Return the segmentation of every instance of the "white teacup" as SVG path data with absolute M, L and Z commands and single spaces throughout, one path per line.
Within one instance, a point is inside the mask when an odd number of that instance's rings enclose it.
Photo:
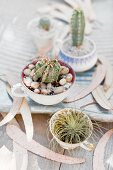
M 28 26 L 28 30 L 31 35 L 34 42 L 40 53 L 43 51 L 48 52 L 46 51 L 50 51 L 53 47 L 55 41 L 56 35 L 56 24 L 55 20 L 49 17 L 49 18 L 51 22 L 51 29 L 49 31 L 45 31 L 41 30 L 38 26 L 40 18 L 41 17 L 37 17 L 33 19 L 29 22 Z
M 29 97 L 34 101 L 40 104 L 45 105 L 54 105 L 59 103 L 65 99 L 70 93 L 75 84 L 75 73 L 72 68 L 68 65 L 61 61 L 59 61 L 62 66 L 67 66 L 69 68 L 70 72 L 73 76 L 72 85 L 65 91 L 61 93 L 53 95 L 47 95 L 39 94 L 35 93 L 28 88 L 24 83 L 24 71 L 28 66 L 25 67 L 22 72 L 21 77 L 21 83 L 15 84 L 12 88 L 12 92 L 13 96 L 18 97 L 24 97 L 28 96 Z M 33 64 L 35 64 L 34 61 Z
M 90 131 L 88 137 L 83 141 L 79 143 L 71 144 L 64 142 L 58 139 L 58 138 L 54 133 L 53 131 L 54 125 L 55 120 L 58 118 L 59 114 L 61 114 L 61 111 L 64 111 L 71 108 L 66 108 L 64 109 L 63 109 L 55 113 L 51 118 L 49 122 L 49 126 L 51 134 L 52 134 L 54 139 L 59 143 L 62 148 L 67 149 L 69 150 L 74 149 L 78 147 L 81 147 L 86 150 L 90 151 L 94 149 L 94 145 L 92 143 L 88 142 L 88 141 L 92 134 L 93 128 L 92 122 L 91 121 L 89 117 L 84 113 L 83 112 L 81 113 L 80 110 L 76 110 L 81 114 L 84 114 L 85 116 L 86 117 L 87 117 L 89 123 Z

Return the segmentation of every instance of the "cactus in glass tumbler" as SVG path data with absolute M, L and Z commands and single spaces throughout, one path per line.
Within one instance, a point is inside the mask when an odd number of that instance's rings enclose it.
M 39 81 L 46 83 L 50 83 L 57 82 L 58 79 L 60 74 L 61 69 L 61 65 L 59 64 L 58 60 L 53 59 L 55 60 L 43 59 L 39 61 L 38 61 L 36 65 L 36 69 L 35 67 L 36 70 L 33 77 L 33 80 L 36 81 L 39 79 L 41 80 Z
M 42 17 L 39 21 L 39 27 L 47 31 L 49 31 L 51 25 L 50 21 L 48 17 Z
M 85 25 L 85 21 L 84 12 L 80 9 L 75 9 L 72 15 L 71 22 L 72 39 L 72 42 L 73 46 L 79 47 L 80 46 L 83 44 L 84 36 Z

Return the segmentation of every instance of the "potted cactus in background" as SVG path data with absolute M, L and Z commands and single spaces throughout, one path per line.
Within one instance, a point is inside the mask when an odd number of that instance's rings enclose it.
M 59 58 L 64 61 L 71 65 L 76 72 L 82 72 L 88 70 L 93 67 L 96 63 L 97 61 L 96 48 L 95 43 L 91 40 L 87 38 L 84 38 L 85 23 L 85 19 L 83 11 L 80 9 L 75 9 L 72 15 L 71 22 L 71 37 L 70 37 L 64 41 L 59 54 Z
M 45 31 L 49 31 L 51 26 L 51 23 L 49 18 L 47 17 L 42 17 L 44 18 L 40 18 L 38 26 L 39 26 L 39 28 L 43 29 Z
M 32 37 L 35 44 L 38 49 L 38 52 L 42 55 L 43 55 L 50 51 L 53 47 L 56 33 L 55 24 L 56 24 L 54 20 L 46 16 L 44 16 L 40 18 L 36 18 L 30 21 L 30 23 L 28 25 L 28 29 Z

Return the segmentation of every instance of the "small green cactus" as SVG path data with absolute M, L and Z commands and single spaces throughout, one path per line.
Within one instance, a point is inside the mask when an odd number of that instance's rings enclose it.
M 73 46 L 79 47 L 80 46 L 83 44 L 84 37 L 85 23 L 85 19 L 83 11 L 80 9 L 76 10 L 74 10 L 71 20 L 71 24 L 72 38 L 72 42 Z
M 57 82 L 58 79 L 60 74 L 61 69 L 61 65 L 59 64 L 58 60 L 51 60 L 47 59 L 43 59 L 39 61 L 38 61 L 36 65 L 36 69 L 35 67 L 36 70 L 33 77 L 33 80 L 36 81 L 39 79 L 42 81 L 40 82 L 49 83 Z
M 40 19 L 39 22 L 39 27 L 47 31 L 49 31 L 51 25 L 50 21 L 48 17 L 44 17 Z

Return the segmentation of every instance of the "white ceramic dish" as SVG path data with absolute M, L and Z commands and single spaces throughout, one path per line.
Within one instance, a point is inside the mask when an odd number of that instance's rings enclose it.
M 19 83 L 13 86 L 12 90 L 12 94 L 16 97 L 23 97 L 27 96 L 31 98 L 34 101 L 40 104 L 47 105 L 54 105 L 59 103 L 65 99 L 70 93 L 73 87 L 74 87 L 75 79 L 75 73 L 72 68 L 68 65 L 60 61 L 59 61 L 61 65 L 66 66 L 69 68 L 69 71 L 73 76 L 72 84 L 69 89 L 68 88 L 65 92 L 53 95 L 47 95 L 39 94 L 35 93 L 28 88 L 24 83 L 23 78 L 24 80 L 24 74 L 23 72 L 25 68 L 26 70 L 27 66 L 23 69 L 21 76 L 21 83 Z M 20 90 L 24 92 L 21 93 L 16 91 L 20 89 Z

